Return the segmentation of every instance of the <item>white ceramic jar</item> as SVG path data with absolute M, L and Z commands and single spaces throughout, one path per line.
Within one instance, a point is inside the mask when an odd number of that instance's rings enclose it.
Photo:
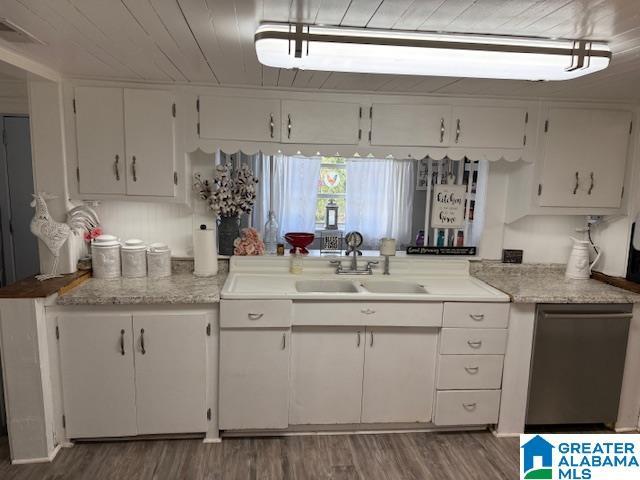
M 91 247 L 93 276 L 96 278 L 116 278 L 120 277 L 121 273 L 120 243 L 116 236 L 109 235 L 101 235 L 92 241 Z
M 147 267 L 146 246 L 142 240 L 136 239 L 131 239 L 126 241 L 121 248 L 122 270 L 122 277 L 133 278 L 145 277 L 147 274 Z
M 152 243 L 147 251 L 147 260 L 148 276 L 151 278 L 161 278 L 171 276 L 171 254 L 170 250 L 166 244 L 158 243 Z

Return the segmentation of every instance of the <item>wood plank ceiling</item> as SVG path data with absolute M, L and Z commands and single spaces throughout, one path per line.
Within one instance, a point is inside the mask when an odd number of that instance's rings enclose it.
M 0 14 L 39 38 L 45 45 L 0 43 L 67 75 L 77 77 L 187 83 L 387 92 L 559 97 L 640 100 L 640 2 L 636 0 L 0 0 Z M 257 61 L 252 36 L 260 21 L 299 21 L 307 23 L 410 30 L 483 33 L 593 39 L 609 41 L 615 56 L 608 70 L 568 82 L 539 82 L 337 73 L 287 70 L 264 67 Z

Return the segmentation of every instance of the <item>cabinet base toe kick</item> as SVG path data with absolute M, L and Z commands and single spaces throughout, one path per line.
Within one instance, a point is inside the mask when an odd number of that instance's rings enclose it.
M 220 432 L 221 438 L 251 437 L 282 436 L 325 435 L 379 434 L 411 433 L 422 432 L 427 433 L 463 431 L 478 431 L 490 429 L 493 424 L 442 426 L 431 422 L 427 423 L 370 424 L 342 424 L 320 425 L 293 425 L 284 429 L 267 429 L 225 430 Z

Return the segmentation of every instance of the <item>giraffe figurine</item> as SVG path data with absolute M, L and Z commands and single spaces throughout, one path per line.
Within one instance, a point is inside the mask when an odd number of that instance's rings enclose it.
M 38 280 L 43 281 L 52 278 L 61 277 L 56 272 L 61 248 L 68 239 L 72 233 L 77 234 L 82 231 L 88 231 L 98 226 L 99 220 L 95 211 L 91 208 L 85 205 L 79 206 L 74 208 L 67 213 L 67 217 L 64 223 L 55 221 L 51 216 L 47 206 L 46 201 L 57 197 L 43 192 L 39 192 L 33 195 L 34 199 L 30 205 L 35 208 L 35 214 L 31 222 L 30 227 L 31 232 L 42 241 L 54 257 L 53 265 L 50 273 L 42 274 L 35 276 Z

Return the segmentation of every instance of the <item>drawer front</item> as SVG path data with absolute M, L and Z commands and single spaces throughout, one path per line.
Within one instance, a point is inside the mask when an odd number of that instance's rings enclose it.
M 220 324 L 221 328 L 259 328 L 282 327 L 289 327 L 291 323 L 292 302 L 288 300 L 226 300 L 222 299 L 220 303 Z
M 509 315 L 509 303 L 444 303 L 443 326 L 446 327 L 488 328 L 507 328 Z
M 303 302 L 294 302 L 293 325 L 320 326 L 347 326 L 352 325 L 361 326 L 395 326 L 418 327 L 440 327 L 442 323 L 442 314 L 443 308 L 442 303 L 410 302 Z
M 469 355 L 490 354 L 505 354 L 507 336 L 507 330 L 503 329 L 478 329 L 456 328 L 443 328 L 441 332 L 440 354 L 465 354 Z
M 442 390 L 477 389 L 497 389 L 501 388 L 504 356 L 500 355 L 440 355 L 438 363 L 437 389 Z
M 495 424 L 498 420 L 501 390 L 461 390 L 457 391 L 438 391 L 436 398 L 436 407 L 434 419 L 434 424 L 442 426 L 465 425 L 474 425 Z

